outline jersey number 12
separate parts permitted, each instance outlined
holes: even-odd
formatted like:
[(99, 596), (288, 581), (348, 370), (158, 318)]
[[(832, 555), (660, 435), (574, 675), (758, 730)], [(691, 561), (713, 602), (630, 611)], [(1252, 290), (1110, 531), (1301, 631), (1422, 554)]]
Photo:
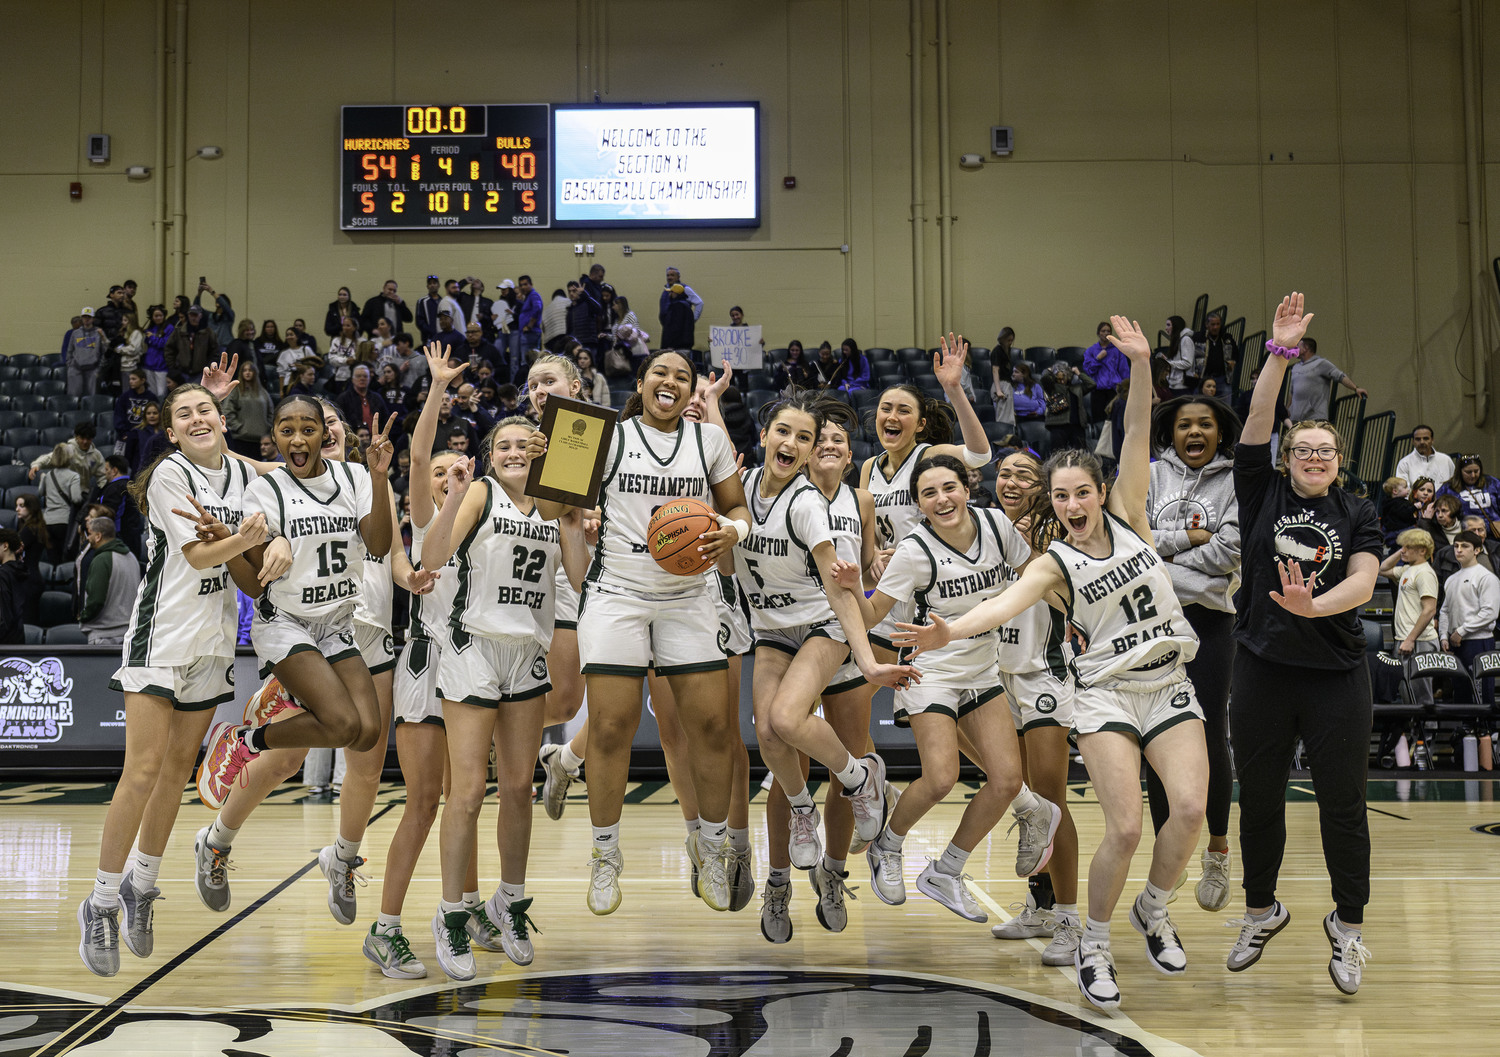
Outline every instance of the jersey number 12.
[(1137, 604), (1133, 610), (1129, 598), (1123, 595), (1118, 599), (1119, 603), (1125, 614), (1128, 622), (1133, 624), (1155, 618), (1157, 613), (1150, 587), (1143, 585), (1136, 588), (1131, 594)]

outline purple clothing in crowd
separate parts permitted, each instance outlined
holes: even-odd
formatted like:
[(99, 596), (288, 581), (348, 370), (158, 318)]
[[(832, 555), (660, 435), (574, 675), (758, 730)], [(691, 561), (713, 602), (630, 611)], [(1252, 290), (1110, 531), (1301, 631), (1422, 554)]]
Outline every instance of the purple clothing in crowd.
[(517, 330), (532, 335), (540, 335), (541, 319), (544, 307), (540, 293), (536, 289), (532, 289), (520, 305), (517, 318)]
[(1041, 418), (1045, 416), (1046, 410), (1046, 399), (1045, 394), (1040, 384), (1034, 384), (1029, 394), (1019, 385), (1015, 386), (1013, 399), (1015, 412), (1018, 418), (1025, 417)]
[(159, 330), (153, 327), (148, 329), (145, 334), (146, 350), (142, 365), (145, 370), (150, 371), (163, 372), (167, 371), (166, 348), (176, 330), (173, 324), (164, 324)]
[[(1130, 375), (1130, 365), (1127, 357), (1110, 343), (1096, 343), (1087, 349), (1082, 364), (1083, 371), (1094, 379), (1097, 389), (1113, 389)], [(1102, 349), (1106, 354), (1102, 360), (1098, 357)]]

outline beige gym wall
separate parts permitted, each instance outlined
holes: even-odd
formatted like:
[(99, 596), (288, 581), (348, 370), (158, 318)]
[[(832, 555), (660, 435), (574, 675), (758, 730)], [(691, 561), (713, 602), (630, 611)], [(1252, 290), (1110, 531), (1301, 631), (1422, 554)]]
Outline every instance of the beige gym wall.
[[(395, 0), (190, 0), (187, 143), (171, 145), (169, 159), (217, 144), (221, 160), (187, 159), (186, 287), (204, 274), (252, 319), (305, 317), (314, 330), (339, 284), (366, 298), (390, 275), (414, 298), (427, 271), (497, 280), (526, 270), (546, 293), (585, 267), (570, 247), (592, 239), (612, 282), (633, 300), (649, 330), (665, 264), (680, 265), (718, 322), (739, 302), (774, 344), (854, 337), (864, 344), (936, 344), (940, 299), (935, 0), (924, 0), (924, 334), (914, 335), (908, 0), (604, 0), (460, 7)], [(1401, 431), (1426, 418), (1447, 446), (1497, 455), (1494, 427), (1478, 428), (1454, 362), (1467, 366), (1468, 269), (1458, 0), (1129, 0), (949, 0), (951, 155), (985, 154), (982, 170), (953, 172), (953, 325), (984, 346), (1008, 323), (1024, 344), (1088, 344), (1095, 322), (1113, 310), (1137, 316), (1151, 333), (1205, 291), (1257, 332), (1286, 288), (1307, 290), (1321, 348), (1371, 391), (1371, 409), (1394, 407)], [(352, 234), (338, 231), (335, 181), (341, 103), (578, 101), (597, 90), (604, 102), (759, 99), (763, 116), (763, 225), (755, 231)], [(126, 180), (125, 166), (154, 163), (155, 5), (151, 0), (52, 0), (5, 4), (4, 120), (0, 122), (0, 281), (18, 310), (0, 352), (52, 351), (72, 314), (128, 274), (142, 281), (142, 305), (176, 291), (152, 290), (155, 181)], [(1479, 58), (1500, 52), (1500, 0), (1474, 0), (1487, 14)], [(1500, 79), (1490, 78), (1484, 101), (1487, 143), (1500, 144)], [(87, 165), (84, 138), (102, 130), (114, 138), (108, 166)], [(1015, 156), (988, 158), (989, 126), (1015, 126)], [(1491, 146), (1484, 178), (1496, 201), (1500, 172)], [(1486, 260), (1500, 244), (1492, 217)]]

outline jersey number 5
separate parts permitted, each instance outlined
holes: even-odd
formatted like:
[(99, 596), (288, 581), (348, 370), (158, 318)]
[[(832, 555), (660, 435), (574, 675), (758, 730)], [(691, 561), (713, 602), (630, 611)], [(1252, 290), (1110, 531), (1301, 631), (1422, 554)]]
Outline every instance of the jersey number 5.
[(347, 568), (346, 550), (348, 545), (347, 541), (329, 541), (320, 545), (317, 550), (318, 560), (318, 575), (322, 577), (343, 574)]
[(1130, 599), (1123, 595), (1118, 600), (1120, 605), (1124, 612), (1129, 623), (1141, 622), (1154, 618), (1158, 615), (1151, 590), (1148, 586), (1143, 585), (1136, 588), (1131, 594), (1136, 604), (1133, 610), (1130, 603)]
[(541, 550), (530, 551), (524, 547), (518, 546), (513, 549), (514, 560), (512, 572), (513, 579), (536, 583), (540, 581), (542, 570), (546, 561), (546, 553)]

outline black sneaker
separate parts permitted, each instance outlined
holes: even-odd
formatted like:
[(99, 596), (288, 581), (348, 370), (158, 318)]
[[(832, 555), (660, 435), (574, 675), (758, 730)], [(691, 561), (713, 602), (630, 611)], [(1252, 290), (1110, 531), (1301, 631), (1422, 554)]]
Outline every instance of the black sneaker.
[(1076, 950), (1074, 963), (1077, 973), (1079, 989), (1085, 998), (1095, 1007), (1105, 1010), (1119, 1009), (1121, 1001), (1114, 964), (1108, 941), (1100, 942), (1083, 939)]
[(1290, 912), (1278, 901), (1273, 905), (1270, 917), (1259, 921), (1252, 919), (1247, 912), (1246, 917), (1224, 923), (1225, 927), (1240, 928), (1240, 934), (1228, 956), (1225, 966), (1232, 972), (1239, 972), (1249, 968), (1259, 960), (1266, 944), (1289, 924)]
[(1331, 979), (1340, 992), (1346, 995), (1354, 995), (1358, 990), (1362, 980), (1362, 969), (1365, 962), (1371, 959), (1371, 953), (1362, 945), (1360, 934), (1337, 921), (1335, 913), (1331, 912), (1324, 920), (1323, 927), (1333, 949), (1328, 968)]
[(1187, 965), (1186, 956), (1174, 927), (1164, 909), (1151, 916), (1142, 906), (1142, 897), (1138, 897), (1131, 909), (1129, 919), (1134, 929), (1145, 937), (1148, 959), (1157, 970), (1166, 975), (1178, 975), (1186, 971)]

